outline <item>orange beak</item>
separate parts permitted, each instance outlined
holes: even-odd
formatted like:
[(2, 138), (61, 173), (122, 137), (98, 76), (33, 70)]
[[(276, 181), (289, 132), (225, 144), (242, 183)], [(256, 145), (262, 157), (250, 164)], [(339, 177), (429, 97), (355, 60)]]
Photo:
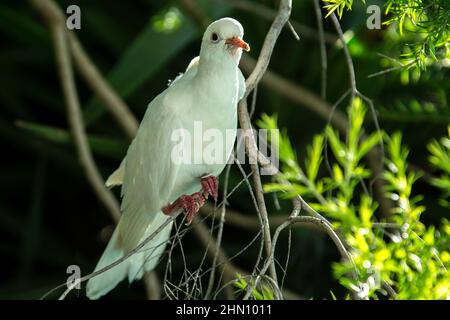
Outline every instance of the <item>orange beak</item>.
[(241, 48), (246, 51), (250, 51), (250, 46), (244, 41), (238, 37), (235, 37), (227, 39), (225, 41), (226, 44), (233, 45), (233, 46)]

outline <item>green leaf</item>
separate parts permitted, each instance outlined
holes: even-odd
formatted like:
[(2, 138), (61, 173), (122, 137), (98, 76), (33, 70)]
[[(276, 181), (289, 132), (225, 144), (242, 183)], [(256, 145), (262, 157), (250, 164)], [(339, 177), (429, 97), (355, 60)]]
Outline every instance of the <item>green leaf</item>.
[(322, 160), (322, 155), (324, 144), (324, 135), (316, 135), (313, 139), (312, 146), (307, 147), (307, 159), (305, 160), (307, 177), (311, 182), (315, 182)]
[(368, 138), (361, 142), (361, 143), (357, 151), (356, 161), (359, 162), (375, 145), (379, 143), (382, 137), (381, 133), (376, 132), (372, 134), (371, 134)]
[(339, 162), (342, 166), (345, 166), (346, 161), (345, 160), (346, 152), (346, 148), (344, 144), (342, 144), (339, 138), (337, 131), (330, 126), (326, 126), (325, 132), (334, 155)]

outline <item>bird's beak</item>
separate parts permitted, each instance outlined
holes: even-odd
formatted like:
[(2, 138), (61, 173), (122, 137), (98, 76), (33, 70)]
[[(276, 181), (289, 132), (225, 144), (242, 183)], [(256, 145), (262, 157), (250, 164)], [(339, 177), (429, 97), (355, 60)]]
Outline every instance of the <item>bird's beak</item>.
[(226, 44), (231, 45), (236, 47), (241, 48), (246, 51), (250, 51), (250, 46), (244, 41), (241, 38), (237, 37), (231, 37), (233, 38), (226, 39), (225, 42)]

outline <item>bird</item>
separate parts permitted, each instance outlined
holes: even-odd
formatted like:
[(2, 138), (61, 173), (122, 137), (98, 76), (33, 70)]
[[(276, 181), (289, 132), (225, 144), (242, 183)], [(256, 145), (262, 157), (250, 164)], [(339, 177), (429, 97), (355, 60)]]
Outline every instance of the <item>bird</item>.
[[(209, 196), (217, 202), (218, 192), (218, 177), (225, 167), (232, 152), (237, 130), (237, 106), (245, 91), (245, 79), (239, 68), (239, 63), (243, 51), (249, 51), (250, 47), (243, 39), (244, 31), (242, 25), (234, 18), (226, 17), (211, 23), (206, 29), (202, 38), (199, 55), (191, 61), (185, 71), (174, 79), (167, 88), (149, 103), (136, 135), (129, 146), (126, 154), (119, 167), (109, 177), (106, 182), (106, 187), (121, 186), (121, 217), (94, 271), (98, 271), (126, 255), (163, 224), (171, 214), (178, 210), (184, 210), (188, 225)], [(169, 241), (173, 222), (171, 222), (140, 250), (118, 265), (89, 279), (86, 288), (86, 294), (89, 299), (97, 299), (111, 291), (117, 284), (127, 277), (129, 282), (141, 279), (144, 273), (154, 269), (163, 255), (166, 245)], [(226, 143), (219, 143), (218, 146), (226, 161), (174, 161), (174, 150), (189, 155), (199, 151), (193, 147), (192, 139), (178, 140), (174, 139), (174, 134), (177, 130), (193, 134), (196, 124), (200, 123), (204, 132), (210, 129), (232, 138)]]

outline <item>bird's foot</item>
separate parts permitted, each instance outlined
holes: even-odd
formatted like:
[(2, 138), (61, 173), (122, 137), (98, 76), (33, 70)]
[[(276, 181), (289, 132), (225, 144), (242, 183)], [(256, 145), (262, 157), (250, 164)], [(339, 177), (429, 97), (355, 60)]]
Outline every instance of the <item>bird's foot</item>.
[(210, 195), (212, 196), (215, 202), (217, 202), (218, 194), (218, 188), (219, 184), (218, 182), (218, 178), (214, 176), (206, 176), (201, 178), (201, 184), (203, 189), (202, 191), (205, 198), (206, 198)]
[(191, 195), (183, 195), (178, 198), (175, 202), (166, 206), (161, 209), (164, 214), (169, 215), (173, 214), (176, 210), (182, 209), (185, 211), (186, 217), (186, 225), (190, 225), (194, 216), (205, 203), (205, 198), (201, 192), (197, 192)]

